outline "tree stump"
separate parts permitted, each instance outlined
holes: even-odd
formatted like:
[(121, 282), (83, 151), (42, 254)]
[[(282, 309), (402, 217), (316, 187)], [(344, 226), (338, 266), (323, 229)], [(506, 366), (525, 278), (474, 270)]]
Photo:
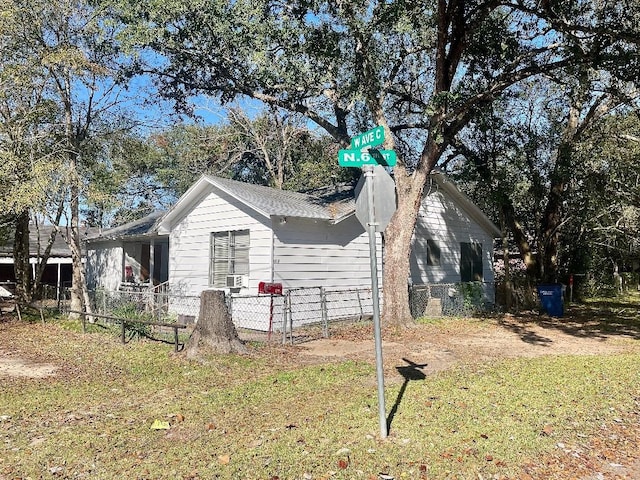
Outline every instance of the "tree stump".
[(186, 352), (187, 358), (194, 358), (198, 356), (201, 350), (208, 350), (217, 353), (246, 353), (246, 347), (239, 338), (225, 300), (225, 291), (209, 290), (201, 292), (200, 316), (195, 328), (186, 346)]

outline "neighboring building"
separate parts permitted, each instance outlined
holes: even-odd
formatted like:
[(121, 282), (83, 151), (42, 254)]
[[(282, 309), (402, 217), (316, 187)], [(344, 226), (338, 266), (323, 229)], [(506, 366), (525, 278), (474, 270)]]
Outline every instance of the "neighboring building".
[[(72, 265), (71, 252), (62, 235), (58, 232), (53, 245), (42, 278), (42, 283), (55, 290), (57, 299), (63, 289), (69, 287), (72, 281)], [(30, 262), (35, 276), (36, 267), (47, 244), (54, 227), (50, 225), (35, 225), (31, 224), (29, 228), (29, 240)], [(13, 249), (14, 240), (12, 235), (4, 245), (0, 245), (0, 283), (13, 284), (15, 280)], [(82, 229), (81, 235), (86, 236), (91, 233), (89, 229)], [(67, 228), (62, 225), (61, 229), (65, 232)]]

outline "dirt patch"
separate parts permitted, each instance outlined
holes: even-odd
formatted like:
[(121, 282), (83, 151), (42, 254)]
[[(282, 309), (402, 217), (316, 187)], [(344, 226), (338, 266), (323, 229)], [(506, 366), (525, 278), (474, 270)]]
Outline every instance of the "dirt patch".
[(6, 357), (4, 353), (0, 351), (0, 377), (5, 376), (31, 378), (43, 378), (51, 376), (55, 374), (57, 367), (49, 364), (40, 364), (27, 361), (17, 357)]
[[(575, 317), (556, 319), (534, 315), (513, 316), (507, 315), (499, 318), (484, 320), (462, 320), (446, 319), (434, 325), (419, 325), (401, 332), (388, 330), (383, 331), (383, 338), (392, 339), (383, 341), (383, 354), (386, 374), (390, 377), (398, 376), (398, 369), (411, 363), (421, 365), (423, 373), (430, 374), (441, 371), (462, 363), (490, 361), (504, 358), (533, 357), (548, 355), (605, 355), (640, 349), (640, 342), (636, 342), (638, 336), (627, 332), (608, 332), (589, 327), (585, 320)], [(375, 362), (375, 352), (371, 324), (334, 328), (331, 332), (331, 338), (309, 341), (299, 346), (300, 355), (315, 357), (319, 361), (347, 359)]]

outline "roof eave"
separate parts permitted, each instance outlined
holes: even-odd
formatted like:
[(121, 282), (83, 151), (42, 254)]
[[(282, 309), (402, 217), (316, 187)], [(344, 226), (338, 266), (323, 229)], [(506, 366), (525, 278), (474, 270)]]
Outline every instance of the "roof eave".
[(485, 213), (451, 182), (444, 175), (439, 173), (433, 174), (439, 186), (455, 199), (460, 205), (487, 233), (491, 234), (493, 238), (498, 238), (502, 236), (502, 232), (485, 214)]
[(336, 224), (340, 223), (349, 218), (355, 215), (355, 209), (351, 211), (334, 218), (329, 222), (332, 224)]
[(214, 177), (203, 174), (178, 200), (174, 206), (168, 210), (164, 216), (160, 218), (157, 224), (157, 232), (168, 235), (172, 228), (172, 224), (175, 219), (180, 216), (183, 211), (192, 208), (202, 194), (206, 192), (208, 186), (212, 186), (244, 204), (266, 218), (270, 218), (270, 215), (238, 196), (231, 192), (223, 186), (216, 182)]

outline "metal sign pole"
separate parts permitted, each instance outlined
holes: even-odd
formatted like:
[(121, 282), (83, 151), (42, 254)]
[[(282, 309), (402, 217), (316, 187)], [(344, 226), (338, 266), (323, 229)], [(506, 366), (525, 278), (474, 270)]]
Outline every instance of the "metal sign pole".
[(368, 215), (367, 230), (369, 238), (371, 274), (373, 312), (376, 365), (379, 420), (381, 438), (386, 438), (388, 434), (384, 392), (384, 377), (382, 353), (381, 328), (379, 302), (378, 275), (375, 232), (376, 228), (374, 205), (374, 194), (373, 187), (374, 167), (371, 165), (366, 165), (362, 167), (365, 178), (365, 188), (368, 201)]

